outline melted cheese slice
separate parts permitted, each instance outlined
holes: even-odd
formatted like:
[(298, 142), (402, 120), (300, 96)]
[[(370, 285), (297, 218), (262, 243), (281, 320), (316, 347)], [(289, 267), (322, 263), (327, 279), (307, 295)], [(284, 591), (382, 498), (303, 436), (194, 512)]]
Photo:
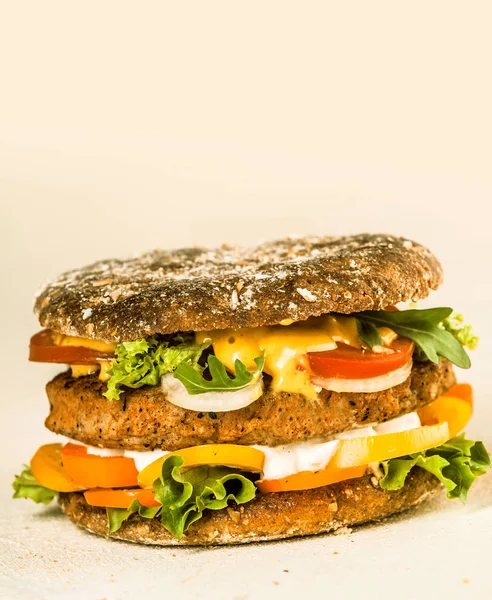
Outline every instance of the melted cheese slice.
[(324, 315), (284, 326), (280, 325), (265, 327), (220, 330), (196, 333), (196, 343), (202, 343), (206, 340), (211, 340), (215, 355), (233, 373), (236, 359), (244, 363), (249, 370), (255, 370), (254, 358), (259, 357), (264, 351), (265, 359), (264, 371), (272, 377), (272, 390), (294, 393), (300, 393), (309, 398), (317, 398), (317, 389), (310, 381), (310, 375), (306, 368), (306, 354), (310, 349), (340, 342), (361, 349), (362, 343), (358, 333), (356, 319), (348, 316)]
[[(67, 336), (56, 332), (53, 338), (55, 345), (62, 346), (76, 346), (107, 353), (113, 353), (115, 348), (116, 344), (87, 338), (72, 336)], [(99, 369), (99, 379), (106, 382), (109, 378), (108, 371), (111, 366), (111, 361), (98, 361), (95, 365), (71, 365), (72, 377), (78, 377), (85, 376), (96, 373)]]

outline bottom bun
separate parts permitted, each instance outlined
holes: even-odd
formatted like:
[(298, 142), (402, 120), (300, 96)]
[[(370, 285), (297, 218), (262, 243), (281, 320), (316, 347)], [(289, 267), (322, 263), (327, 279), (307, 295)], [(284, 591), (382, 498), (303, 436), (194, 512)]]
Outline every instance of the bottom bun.
[(62, 509), (74, 523), (98, 535), (136, 543), (162, 545), (213, 545), (234, 544), (284, 539), (296, 536), (303, 536), (334, 531), (342, 527), (360, 524), (396, 514), (420, 503), (429, 497), (441, 487), (439, 481), (429, 473), (416, 467), (410, 474), (404, 487), (397, 491), (387, 491), (373, 485), (368, 474), (359, 479), (350, 480), (319, 488), (308, 490), (258, 495), (255, 499), (246, 504), (215, 511), (206, 511), (201, 519), (192, 524), (181, 540), (176, 539), (161, 524), (159, 518), (145, 519), (134, 513), (116, 533), (109, 534), (105, 508), (88, 506), (82, 493), (70, 493), (60, 494), (60, 504)]

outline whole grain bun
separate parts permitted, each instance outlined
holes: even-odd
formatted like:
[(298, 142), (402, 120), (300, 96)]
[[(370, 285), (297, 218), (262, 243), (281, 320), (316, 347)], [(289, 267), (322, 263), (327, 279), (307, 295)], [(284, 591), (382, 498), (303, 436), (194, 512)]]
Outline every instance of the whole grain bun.
[(157, 449), (172, 450), (210, 443), (256, 444), (274, 446), (327, 436), (376, 422), (382, 422), (413, 411), (433, 401), (456, 382), (450, 361), (444, 360), (436, 364), (429, 362), (414, 364), (410, 378), (397, 386), (377, 393), (340, 393), (321, 390), (316, 401), (308, 400), (300, 394), (266, 391), (257, 401), (242, 409), (220, 413), (186, 410), (167, 401), (160, 386), (148, 386), (124, 392), (120, 400), (109, 401), (102, 395), (106, 388), (96, 375), (74, 378), (67, 372), (59, 375), (46, 385), (51, 410), (45, 422), (47, 429), (87, 444), (107, 448), (121, 448), (129, 450), (145, 451)]
[(74, 523), (98, 535), (142, 544), (167, 545), (212, 545), (235, 544), (273, 540), (331, 532), (343, 527), (364, 523), (392, 515), (419, 504), (441, 488), (440, 482), (428, 472), (415, 467), (410, 474), (404, 487), (397, 491), (386, 491), (373, 484), (368, 473), (364, 477), (310, 490), (259, 495), (249, 503), (217, 511), (206, 511), (200, 520), (192, 524), (181, 540), (174, 538), (161, 524), (158, 518), (146, 519), (133, 514), (117, 533), (109, 534), (105, 509), (89, 506), (81, 493), (60, 494), (61, 508)]
[(42, 289), (35, 301), (35, 311), (42, 325), (65, 334), (109, 341), (128, 341), (153, 334), (256, 326), (276, 324), (285, 319), (301, 320), (330, 312), (350, 313), (368, 309), (379, 309), (403, 301), (423, 299), (442, 282), (442, 268), (429, 249), (409, 240), (388, 235), (362, 234), (348, 237), (315, 237), (279, 240), (250, 248), (224, 246), (218, 249), (190, 248), (169, 251), (156, 250), (128, 260), (107, 260), (65, 273)]

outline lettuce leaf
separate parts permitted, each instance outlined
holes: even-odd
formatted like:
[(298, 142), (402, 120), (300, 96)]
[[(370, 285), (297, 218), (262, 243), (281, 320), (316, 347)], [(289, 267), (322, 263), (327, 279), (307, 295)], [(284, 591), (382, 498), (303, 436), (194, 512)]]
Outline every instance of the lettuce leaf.
[(172, 342), (180, 342), (172, 346), (168, 340), (159, 340), (155, 335), (144, 339), (118, 344), (115, 349), (116, 357), (112, 362), (111, 368), (108, 372), (109, 378), (104, 396), (111, 400), (117, 400), (123, 391), (123, 387), (137, 388), (147, 385), (158, 385), (163, 375), (176, 369), (180, 363), (184, 363), (194, 370), (201, 372), (201, 368), (198, 361), (204, 349), (208, 347), (210, 343), (200, 344), (195, 344), (181, 337), (175, 338)]
[(25, 464), (20, 475), (15, 476), (12, 486), (14, 490), (13, 498), (25, 498), (30, 499), (37, 503), (42, 503), (46, 505), (50, 504), (54, 498), (58, 498), (58, 492), (49, 489), (39, 484), (35, 478), (30, 468)]
[(471, 325), (465, 323), (463, 315), (455, 312), (453, 312), (441, 322), (440, 326), (454, 336), (461, 345), (470, 350), (475, 350), (480, 339), (474, 333)]
[(121, 528), (122, 524), (133, 514), (138, 512), (141, 517), (150, 519), (155, 517), (160, 511), (161, 507), (146, 507), (140, 504), (139, 500), (134, 500), (128, 509), (116, 508), (106, 508), (110, 533), (113, 533)]
[(154, 493), (156, 498), (162, 505), (160, 516), (161, 521), (165, 528), (179, 539), (192, 523), (201, 518), (204, 510), (219, 510), (228, 506), (230, 501), (240, 505), (254, 499), (256, 487), (249, 479), (227, 467), (198, 467), (182, 471), (183, 458), (178, 455), (169, 456), (164, 462), (161, 477), (154, 482)]
[(225, 508), (232, 502), (240, 505), (253, 499), (257, 489), (249, 479), (227, 467), (197, 467), (182, 471), (183, 458), (178, 455), (174, 455), (167, 458), (163, 463), (161, 476), (154, 482), (155, 499), (163, 505), (159, 507), (145, 507), (135, 500), (128, 509), (106, 508), (110, 533), (116, 532), (132, 514), (136, 513), (145, 518), (159, 517), (163, 526), (179, 540), (192, 523), (201, 518), (205, 509), (218, 510)]
[(397, 490), (402, 488), (411, 469), (416, 466), (424, 469), (431, 473), (441, 481), (447, 489), (447, 498), (452, 499), (458, 498), (465, 503), (469, 489), (477, 477), (484, 474), (491, 465), (490, 457), (482, 442), (467, 440), (465, 434), (461, 434), (442, 445), (426, 451), (399, 458), (392, 459), (383, 463), (384, 475), (379, 482), (382, 488), (388, 490)]

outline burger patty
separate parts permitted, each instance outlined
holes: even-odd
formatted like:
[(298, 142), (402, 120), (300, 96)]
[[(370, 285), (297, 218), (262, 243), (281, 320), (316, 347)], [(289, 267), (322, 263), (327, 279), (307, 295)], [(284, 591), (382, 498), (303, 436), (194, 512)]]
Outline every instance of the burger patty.
[(198, 412), (177, 407), (166, 400), (160, 386), (149, 386), (127, 391), (116, 401), (110, 401), (102, 395), (107, 388), (95, 375), (73, 378), (69, 372), (62, 373), (46, 385), (50, 406), (50, 413), (45, 422), (46, 427), (54, 432), (93, 446), (142, 451), (160, 449), (171, 451), (186, 447), (211, 443), (233, 443), (247, 445), (255, 444), (273, 446), (327, 436), (350, 429), (388, 420), (410, 412), (433, 401), (456, 382), (450, 362), (444, 360), (437, 363), (415, 363), (409, 378), (398, 386), (376, 393), (339, 393), (322, 390), (314, 401), (297, 394), (267, 390), (257, 401), (242, 409), (224, 413)]

